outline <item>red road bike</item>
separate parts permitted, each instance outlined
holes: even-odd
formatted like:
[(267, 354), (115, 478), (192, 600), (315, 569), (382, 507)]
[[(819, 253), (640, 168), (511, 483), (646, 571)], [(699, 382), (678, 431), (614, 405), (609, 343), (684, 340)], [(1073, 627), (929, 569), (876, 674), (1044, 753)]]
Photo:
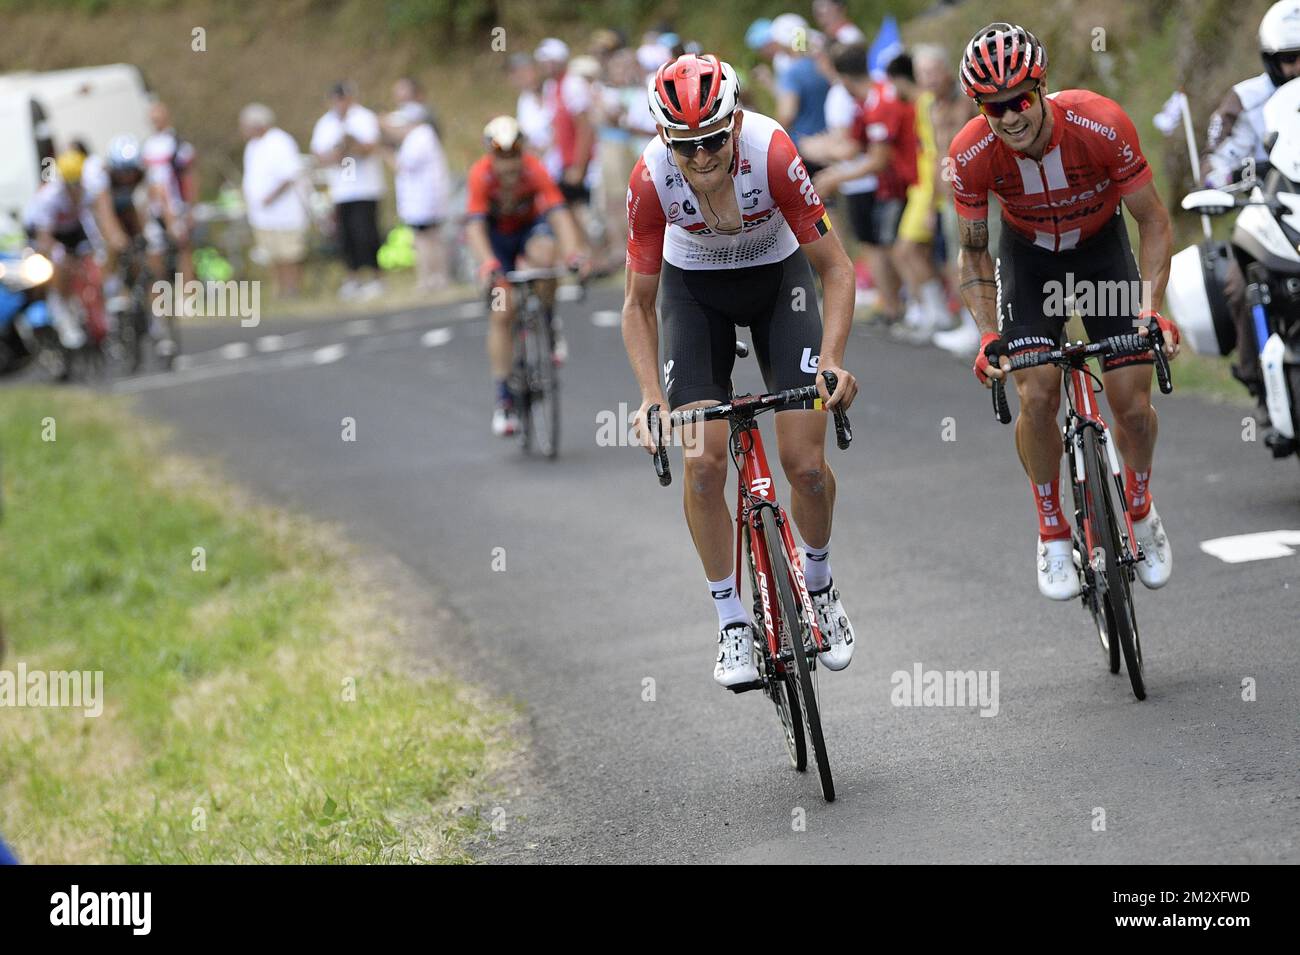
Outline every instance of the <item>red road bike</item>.
[[(1146, 697), (1141, 644), (1132, 595), (1135, 565), (1145, 557), (1135, 536), (1119, 460), (1107, 426), (1099, 413), (1095, 396), (1103, 390), (1102, 381), (1087, 365), (1087, 359), (1153, 353), (1159, 388), (1166, 395), (1173, 390), (1162, 332), (1153, 320), (1147, 338), (1136, 334), (1113, 336), (1091, 344), (1076, 342), (1054, 350), (1020, 353), (1010, 358), (1010, 371), (1053, 364), (1069, 372), (1067, 392), (1068, 411), (1063, 429), (1064, 448), (1072, 464), (1072, 487), (1075, 516), (1073, 537), (1075, 549), (1082, 559), (1082, 604), (1093, 618), (1111, 673), (1119, 673), (1121, 650), (1134, 695), (1141, 701)], [(1012, 420), (1002, 380), (994, 379), (992, 396), (996, 416), (1004, 425)]]
[[(726, 404), (670, 414), (673, 427), (724, 419), (730, 423), (729, 449), (738, 472), (735, 579), (740, 587), (742, 563), (748, 570), (755, 620), (762, 620), (763, 639), (754, 640), (755, 663), (760, 681), (731, 688), (737, 693), (761, 688), (777, 709), (791, 764), (802, 773), (808, 766), (807, 738), (811, 740), (824, 799), (829, 802), (836, 797), (821, 721), (816, 655), (830, 648), (821, 630), (804, 579), (801, 550), (796, 546), (789, 517), (777, 500), (756, 417), (760, 413), (812, 402), (815, 409), (823, 407), (815, 385), (770, 394), (733, 396)], [(672, 483), (670, 468), (660, 426), (660, 408), (651, 407), (647, 424), (657, 443), (653, 461), (662, 486)], [(853, 437), (845, 412), (832, 408), (838, 448), (847, 449)], [(836, 389), (836, 375), (822, 372), (831, 393)], [(739, 341), (735, 349), (740, 357), (748, 355), (748, 345)]]

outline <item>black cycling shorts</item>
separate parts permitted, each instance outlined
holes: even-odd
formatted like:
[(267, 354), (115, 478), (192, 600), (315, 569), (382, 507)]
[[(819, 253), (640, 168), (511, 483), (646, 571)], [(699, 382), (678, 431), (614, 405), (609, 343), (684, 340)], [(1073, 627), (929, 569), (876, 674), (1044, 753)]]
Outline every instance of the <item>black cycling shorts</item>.
[[(78, 223), (64, 230), (52, 232), (52, 237), (55, 243), (61, 245), (70, 253), (77, 253), (80, 248), (91, 241), (82, 223)], [(25, 230), (29, 240), (34, 242), (39, 234), (39, 230), (29, 227)]]
[[(1094, 236), (1074, 249), (1054, 252), (1034, 244), (1003, 223), (996, 266), (999, 332), (1008, 353), (1058, 348), (1063, 329), (1071, 313), (1068, 300), (1072, 296), (1089, 338), (1094, 342), (1109, 336), (1134, 333), (1136, 316), (1141, 309), (1141, 281), (1121, 210)], [(1131, 364), (1150, 364), (1153, 360), (1150, 354), (1103, 360), (1103, 370)]]
[(854, 237), (860, 242), (872, 245), (880, 244), (875, 240), (876, 232), (874, 220), (874, 213), (876, 194), (873, 190), (868, 192), (852, 193), (843, 196), (849, 224)]
[[(813, 385), (821, 346), (822, 326), (812, 271), (802, 250), (797, 250), (784, 260), (773, 264), (722, 270), (682, 270), (666, 262), (662, 264), (659, 305), (661, 318), (665, 388), (671, 409), (702, 400), (727, 401), (731, 395), (731, 374), (735, 360), (736, 326), (749, 327), (756, 357), (769, 392)], [(811, 402), (797, 407), (811, 408)]]

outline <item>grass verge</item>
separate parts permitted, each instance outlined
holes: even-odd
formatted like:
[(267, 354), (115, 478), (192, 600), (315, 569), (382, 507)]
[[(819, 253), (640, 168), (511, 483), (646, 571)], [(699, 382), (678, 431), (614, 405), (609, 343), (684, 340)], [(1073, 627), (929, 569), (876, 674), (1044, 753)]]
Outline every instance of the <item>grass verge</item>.
[(256, 505), (193, 462), (162, 452), (162, 435), (114, 399), (46, 388), (19, 388), (0, 392), (0, 435), (4, 496), (0, 589), (8, 649), (0, 670), (103, 671), (103, 715), (87, 718), (82, 709), (0, 706), (0, 832), (25, 862), (217, 863), (221, 862), (352, 863), (468, 861), (465, 841), (484, 826), (476, 810), (488, 776), (510, 756), (509, 713), (434, 669), (403, 640), (404, 621), (386, 613), (383, 582), (368, 578), (364, 562), (326, 528)]

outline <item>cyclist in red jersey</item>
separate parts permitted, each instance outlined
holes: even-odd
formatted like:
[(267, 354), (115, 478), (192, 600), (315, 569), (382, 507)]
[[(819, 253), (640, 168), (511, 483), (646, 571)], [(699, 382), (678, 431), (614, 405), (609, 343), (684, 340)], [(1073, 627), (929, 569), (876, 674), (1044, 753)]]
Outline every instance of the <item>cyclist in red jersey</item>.
[[(983, 335), (974, 373), (984, 385), (1004, 375), (1009, 354), (1057, 348), (1071, 296), (1091, 339), (1132, 332), (1154, 318), (1164, 333), (1168, 356), (1178, 353), (1178, 328), (1159, 313), (1169, 272), (1173, 232), (1131, 120), (1116, 102), (1083, 89), (1046, 93), (1047, 52), (1024, 27), (996, 22), (978, 32), (966, 47), (961, 67), (962, 87), (984, 114), (969, 121), (951, 143), (948, 166), (960, 228), (961, 292)], [(1063, 447), (1058, 422), (1062, 372), (1045, 365), (1017, 373), (1015, 382), (1020, 404), (1016, 427), (1016, 447), (1033, 488), (1040, 526), (1036, 557), (1039, 591), (1053, 599), (1069, 599), (1081, 592), (1070, 529), (1059, 500), (1059, 473)], [(1157, 589), (1168, 581), (1172, 565), (1171, 549), (1149, 491), (1158, 417), (1150, 403), (1152, 370), (1149, 358), (1111, 360), (1103, 365), (1105, 393), (1112, 412), (1116, 444), (1125, 462), (1125, 491), (1136, 534), (1146, 554), (1136, 571), (1145, 586)], [(1001, 201), (1003, 226), (996, 264), (988, 249), (987, 216), (990, 192)], [(1120, 207), (1122, 203), (1138, 223), (1139, 249), (1135, 263)]]
[[(524, 138), (515, 118), (502, 115), (489, 122), (483, 133), (488, 152), (469, 169), (466, 241), (480, 262), (479, 273), (486, 286), (500, 283), (505, 273), (518, 268), (553, 268), (557, 261), (556, 237), (569, 267), (580, 268), (585, 264), (582, 237), (559, 189), (538, 158), (524, 151)], [(516, 434), (518, 423), (508, 382), (512, 355), (511, 333), (516, 308), (509, 285), (501, 285), (502, 308), (491, 308), (487, 348), (497, 395), (492, 427), (497, 436)], [(555, 332), (554, 360), (562, 362), (568, 351), (553, 313), (556, 283), (550, 280), (539, 284), (539, 292), (547, 308), (547, 317)]]
[[(650, 407), (696, 409), (728, 400), (738, 325), (748, 327), (766, 387), (772, 391), (817, 384), (828, 406), (850, 407), (857, 391), (856, 378), (841, 366), (851, 326), (855, 288), (854, 271), (790, 136), (773, 118), (739, 108), (739, 82), (731, 66), (710, 55), (686, 54), (661, 66), (647, 84), (650, 110), (660, 131), (633, 168), (627, 196), (629, 231), (622, 336), (643, 398), (636, 417), (638, 436), (648, 452), (655, 446), (645, 419)], [(740, 598), (731, 549), (734, 531), (725, 496), (728, 468), (728, 423), (704, 423), (700, 440), (685, 457), (684, 508), (720, 625), (714, 679), (727, 688), (758, 681), (752, 650), (755, 628)], [(791, 486), (793, 519), (804, 541), (806, 586), (830, 646), (818, 662), (838, 672), (851, 662), (855, 639), (828, 561), (836, 484), (824, 453), (828, 415), (807, 407), (775, 413), (780, 462)], [(820, 314), (813, 270), (823, 279), (825, 322)], [(832, 396), (818, 371), (833, 371), (839, 380)]]

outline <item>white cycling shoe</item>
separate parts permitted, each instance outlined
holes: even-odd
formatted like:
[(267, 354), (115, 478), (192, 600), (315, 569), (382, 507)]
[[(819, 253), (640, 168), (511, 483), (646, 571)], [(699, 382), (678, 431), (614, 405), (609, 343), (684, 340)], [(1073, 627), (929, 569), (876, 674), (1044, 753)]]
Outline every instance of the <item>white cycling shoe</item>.
[(1081, 595), (1081, 581), (1075, 561), (1073, 540), (1069, 538), (1045, 541), (1040, 537), (1037, 544), (1036, 559), (1038, 588), (1043, 595), (1054, 600), (1068, 600)]
[(714, 671), (714, 679), (721, 686), (729, 688), (758, 683), (760, 678), (754, 659), (754, 638), (753, 627), (746, 621), (726, 625), (719, 633), (719, 651)]
[(1157, 589), (1164, 586), (1170, 579), (1172, 568), (1172, 554), (1170, 545), (1157, 511), (1153, 504), (1146, 518), (1133, 521), (1134, 535), (1144, 551), (1144, 559), (1136, 564), (1137, 576), (1148, 589)]
[(492, 430), (495, 437), (506, 437), (516, 434), (519, 429), (519, 418), (513, 409), (500, 404), (494, 411), (492, 422)]
[(854, 649), (855, 635), (841, 602), (838, 590), (832, 583), (826, 590), (810, 594), (817, 617), (819, 628), (829, 644), (829, 648), (818, 656), (818, 660), (830, 670), (838, 671), (845, 669), (851, 661)]

